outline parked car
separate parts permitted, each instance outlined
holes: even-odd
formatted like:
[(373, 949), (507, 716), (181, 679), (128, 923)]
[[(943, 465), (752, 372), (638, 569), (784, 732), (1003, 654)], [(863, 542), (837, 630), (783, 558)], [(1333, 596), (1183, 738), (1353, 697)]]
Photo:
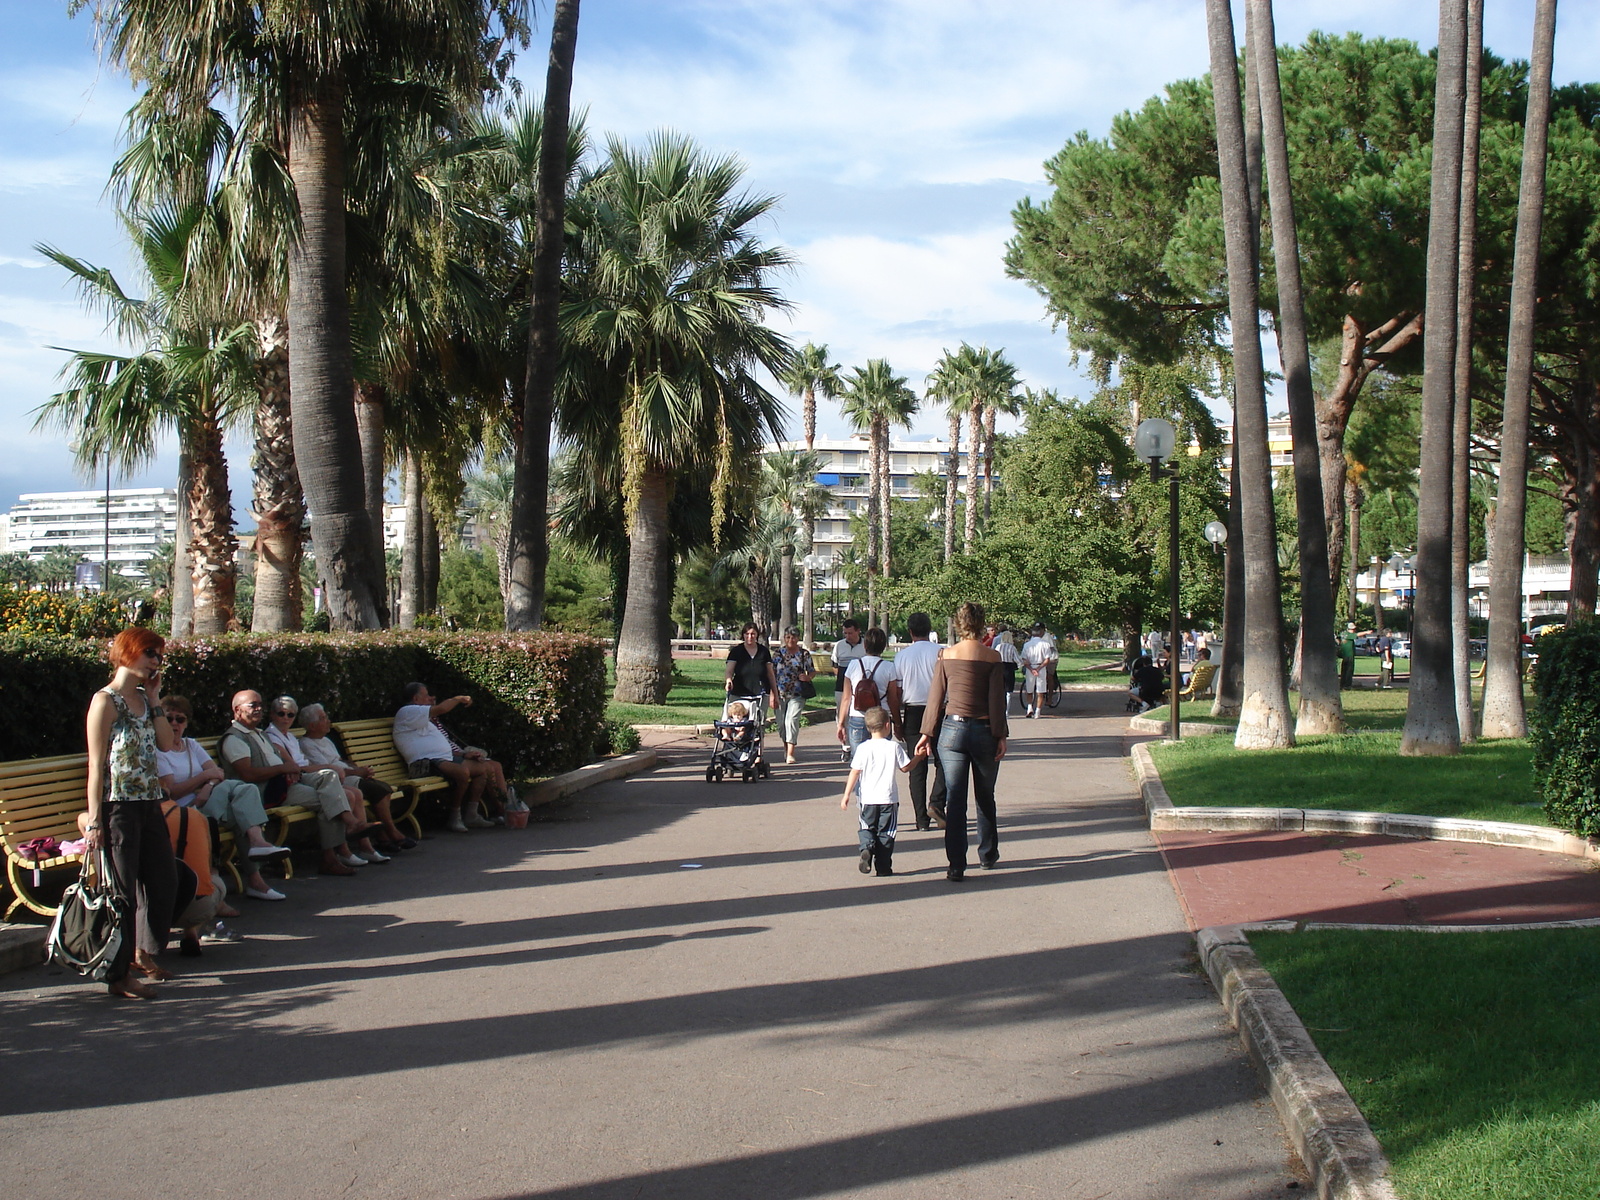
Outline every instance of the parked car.
[(1393, 639), (1393, 652), (1396, 658), (1409, 658), (1411, 646), (1409, 636), (1396, 635)]

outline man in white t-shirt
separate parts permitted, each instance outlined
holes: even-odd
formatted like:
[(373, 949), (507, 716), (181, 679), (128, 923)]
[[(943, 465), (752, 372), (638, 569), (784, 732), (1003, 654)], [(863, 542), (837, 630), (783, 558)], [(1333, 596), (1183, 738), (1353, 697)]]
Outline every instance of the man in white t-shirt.
[[(913, 731), (911, 737), (920, 734), (939, 647), (931, 638), (932, 630), (929, 614), (919, 612), (909, 615), (907, 626), (911, 640), (898, 651), (893, 663), (899, 684), (902, 703), (899, 726), (902, 731)], [(908, 781), (918, 830), (930, 828), (930, 819), (942, 829), (945, 824), (944, 809), (945, 783), (937, 755), (931, 756), (934, 769), (934, 787), (930, 796), (927, 783), (928, 758), (920, 759), (912, 765)]]
[(1023, 671), (1022, 699), (1026, 717), (1036, 719), (1040, 716), (1044, 697), (1048, 689), (1048, 668), (1054, 657), (1054, 649), (1047, 637), (1044, 624), (1036, 624), (1033, 629), (1033, 636), (1022, 646), (1019, 656)]
[[(868, 630), (863, 640), (864, 654), (850, 662), (845, 672), (844, 685), (838, 708), (838, 739), (852, 754), (868, 737), (864, 719), (865, 713), (870, 706), (884, 709), (892, 724), (898, 721), (901, 706), (900, 688), (894, 663), (882, 657), (888, 639), (882, 629), (874, 627)], [(857, 703), (857, 689), (863, 687), (869, 680), (878, 697), (873, 705)]]
[(471, 707), (473, 698), (464, 694), (438, 701), (423, 682), (408, 683), (403, 691), (404, 703), (394, 719), (393, 736), (397, 751), (414, 779), (437, 773), (451, 783), (446, 828), (453, 832), (465, 832), (471, 828), (490, 828), (496, 823), (479, 814), (479, 809), (486, 791), (507, 798), (508, 790), (501, 764), (476, 747), (457, 747), (434, 719), (462, 706)]

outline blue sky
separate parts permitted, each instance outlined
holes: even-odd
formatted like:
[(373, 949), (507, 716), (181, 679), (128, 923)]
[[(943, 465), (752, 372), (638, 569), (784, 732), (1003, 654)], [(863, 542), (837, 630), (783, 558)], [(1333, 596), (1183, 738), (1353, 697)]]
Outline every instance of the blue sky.
[[(1079, 129), (1104, 136), (1114, 115), (1207, 66), (1202, 3), (1192, 0), (586, 0), (578, 43), (573, 105), (587, 110), (590, 130), (636, 140), (667, 126), (745, 160), (750, 188), (783, 197), (769, 238), (791, 248), (800, 264), (786, 283), (796, 311), (778, 322), (797, 342), (819, 340), (847, 367), (881, 356), (918, 385), (945, 348), (966, 340), (1006, 348), (1028, 383), (1076, 393), (1084, 386), (1063, 338), (1052, 331), (1037, 295), (1005, 277), (1000, 261), (1013, 205), (1024, 195), (1044, 195), (1042, 163)], [(64, 436), (32, 432), (31, 411), (50, 394), (63, 356), (47, 347), (112, 348), (99, 320), (81, 309), (60, 271), (33, 251), (40, 241), (116, 269), (131, 289), (115, 215), (102, 194), (131, 92), (125, 79), (100, 64), (87, 18), (67, 19), (64, 0), (0, 0), (0, 443), (0, 512), (22, 492), (80, 486)], [(1279, 42), (1299, 42), (1313, 28), (1436, 41), (1436, 8), (1372, 0), (1278, 0)], [(1600, 6), (1566, 4), (1558, 26), (1556, 80), (1600, 80)], [(1527, 57), (1533, 0), (1491, 3), (1485, 42), (1504, 57)], [(540, 28), (517, 68), (534, 93), (543, 87), (543, 9)], [(236, 504), (248, 499), (248, 446), (237, 437), (230, 448)], [(169, 448), (129, 485), (171, 484), (176, 458)], [(937, 433), (943, 422), (932, 412), (915, 429), (919, 437)], [(835, 412), (822, 412), (823, 433), (845, 432)]]

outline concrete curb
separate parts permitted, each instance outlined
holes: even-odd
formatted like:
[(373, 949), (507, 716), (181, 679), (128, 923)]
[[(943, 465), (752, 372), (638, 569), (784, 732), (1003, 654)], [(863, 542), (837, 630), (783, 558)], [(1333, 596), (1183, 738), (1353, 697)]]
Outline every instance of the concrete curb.
[(1152, 831), (1239, 831), (1353, 834), (1478, 843), (1518, 847), (1600, 862), (1600, 843), (1553, 828), (1502, 822), (1355, 811), (1288, 808), (1204, 806), (1174, 807), (1160, 778), (1146, 743), (1134, 745), (1131, 755)]
[(660, 757), (655, 750), (647, 748), (628, 755), (590, 764), (547, 780), (533, 788), (523, 798), (530, 807), (547, 804), (602, 782), (618, 779), (650, 769), (660, 764)]
[(43, 926), (17, 925), (0, 926), (0, 975), (37, 965), (43, 961), (43, 949), (49, 930)]
[(1200, 929), (1197, 938), (1201, 961), (1251, 1060), (1262, 1077), (1287, 1132), (1311, 1174), (1320, 1200), (1397, 1200), (1388, 1178), (1389, 1164), (1378, 1141), (1349, 1094), (1319, 1052), (1302, 1021), (1250, 947), (1245, 933), (1236, 925)]
[[(1181, 726), (1182, 736), (1201, 736), (1235, 732), (1235, 726), (1195, 721), (1182, 721)], [(1155, 734), (1164, 737), (1168, 735), (1168, 720), (1157, 720), (1143, 715), (1130, 717), (1129, 730), (1144, 734)]]

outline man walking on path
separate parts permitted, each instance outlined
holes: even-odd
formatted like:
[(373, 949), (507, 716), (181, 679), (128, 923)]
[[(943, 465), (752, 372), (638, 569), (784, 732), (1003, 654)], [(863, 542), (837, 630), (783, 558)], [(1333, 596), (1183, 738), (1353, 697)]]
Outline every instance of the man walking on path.
[(1023, 645), (1020, 655), (1023, 672), (1022, 702), (1026, 718), (1040, 718), (1045, 694), (1048, 690), (1048, 669), (1052, 660), (1053, 648), (1046, 635), (1044, 624), (1036, 624), (1033, 629), (1033, 636)]
[[(939, 646), (931, 640), (932, 627), (929, 614), (918, 612), (910, 615), (907, 624), (911, 642), (898, 651), (895, 660), (903, 704), (901, 727), (912, 744), (920, 736), (934, 665), (939, 655)], [(911, 768), (908, 780), (917, 830), (928, 830), (931, 819), (940, 829), (945, 827), (945, 783), (937, 754), (915, 761)], [(927, 781), (930, 758), (933, 766), (934, 786), (930, 796)]]

